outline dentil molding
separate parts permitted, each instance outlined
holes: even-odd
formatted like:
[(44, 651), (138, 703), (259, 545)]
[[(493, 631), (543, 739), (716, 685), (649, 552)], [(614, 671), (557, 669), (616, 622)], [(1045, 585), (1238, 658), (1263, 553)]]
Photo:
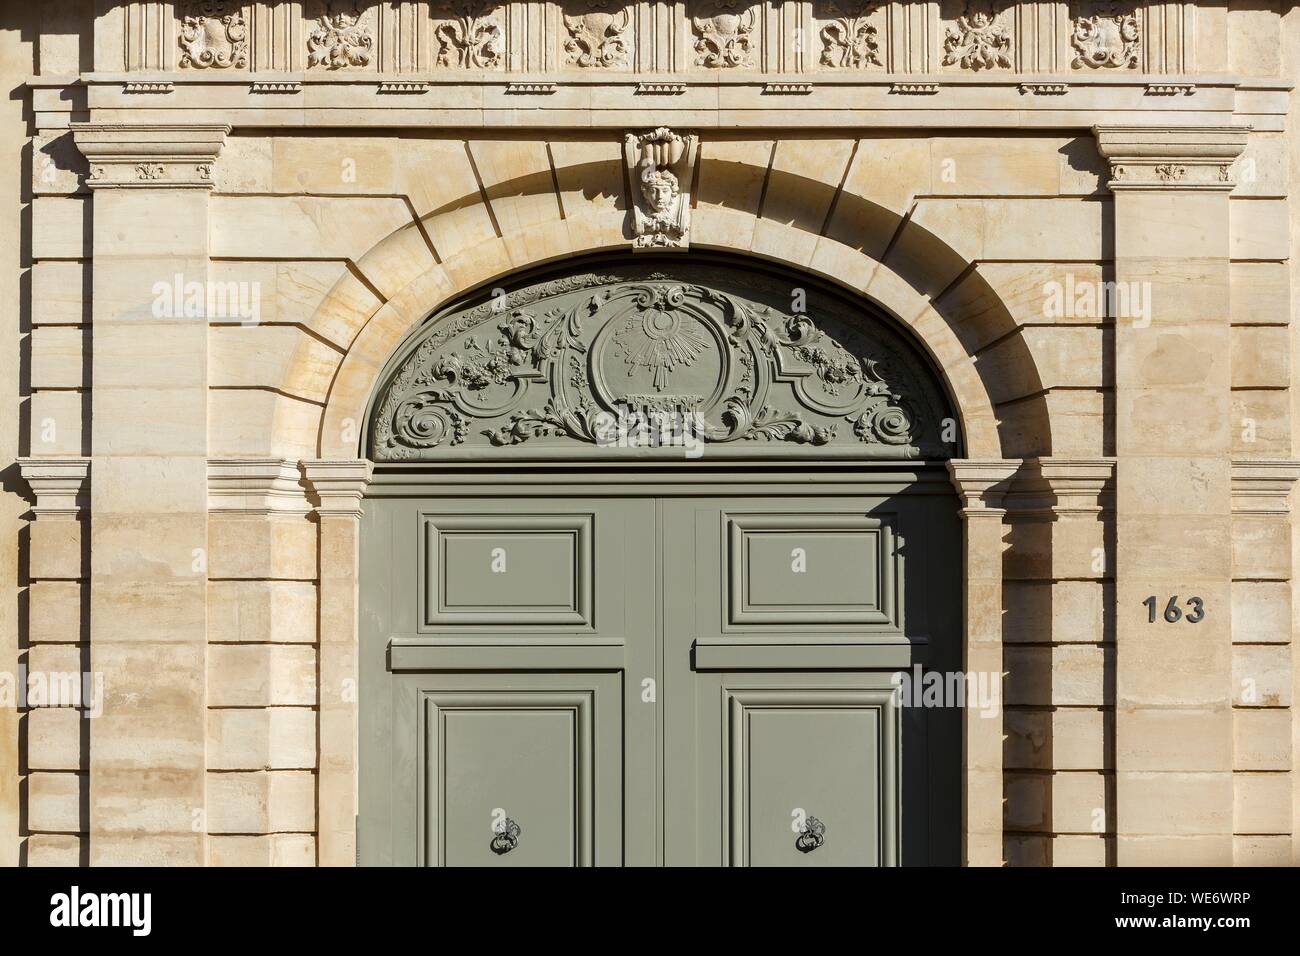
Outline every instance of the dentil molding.
[(91, 188), (212, 188), (214, 164), (232, 127), (222, 124), (154, 125), (73, 123), (71, 127), (75, 144), (87, 159), (90, 169), (85, 183)]

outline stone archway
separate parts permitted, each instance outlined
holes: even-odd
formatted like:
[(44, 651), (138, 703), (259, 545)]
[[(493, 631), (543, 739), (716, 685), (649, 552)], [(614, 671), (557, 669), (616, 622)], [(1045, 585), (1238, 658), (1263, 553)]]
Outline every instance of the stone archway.
[[(365, 452), (377, 468), (362, 512), (360, 544), (361, 837), (364, 863), (494, 863), (474, 821), (499, 806), (525, 834), (514, 862), (737, 863), (803, 859), (788, 836), (789, 820), (742, 828), (737, 820), (769, 818), (783, 802), (807, 803), (834, 835), (813, 862), (953, 863), (960, 859), (960, 712), (950, 707), (901, 714), (891, 684), (915, 663), (948, 675), (962, 669), (959, 522), (944, 463), (961, 449), (951, 401), (932, 363), (888, 314), (798, 271), (699, 252), (587, 258), (463, 296), (413, 329), (383, 368), (366, 419)], [(805, 771), (761, 787), (727, 760), (723, 739), (749, 731), (750, 716), (718, 724), (694, 701), (719, 695), (744, 714), (780, 722), (744, 745), (784, 765), (806, 761)], [(549, 757), (534, 768), (533, 749), (496, 761), (535, 730), (530, 715), (559, 721), (555, 735), (529, 744)], [(571, 709), (584, 730), (571, 751), (562, 715)], [(640, 797), (701, 790), (699, 803)], [(795, 727), (823, 737), (819, 749), (798, 744)], [(557, 766), (586, 783), (570, 794)], [(728, 823), (690, 808), (723, 806)], [(651, 709), (641, 695), (647, 681), (656, 689)]]
[[(395, 232), (357, 260), (357, 268), (383, 277), (381, 303), (366, 308), (354, 305), (348, 289), (356, 280), (346, 274), (321, 306), (349, 346), (338, 370), (319, 368), (302, 352), (288, 366), (289, 377), (319, 378), (327, 398), (319, 422), (319, 459), (303, 463), (310, 483), (320, 496), (322, 675), (356, 686), (356, 518), (371, 464), (356, 457), (366, 410), (385, 364), (404, 337), (437, 307), (474, 288), (491, 287), (513, 271), (625, 246), (625, 213), (592, 205), (559, 222), (545, 223), (482, 242), (421, 269), (416, 249), (434, 216)], [(948, 466), (965, 507), (964, 582), (965, 670), (1001, 674), (1002, 498), (1018, 465), (1005, 459), (1004, 448), (1016, 448), (1020, 433), (1007, 432), (993, 410), (997, 368), (985, 368), (973, 355), (976, 341), (1016, 324), (969, 263), (955, 274), (984, 289), (973, 298), (951, 295), (955, 277), (945, 285), (916, 261), (907, 266), (908, 277), (860, 249), (794, 224), (765, 219), (751, 209), (703, 206), (693, 211), (693, 248), (778, 258), (777, 249), (798, 249), (802, 271), (878, 303), (907, 329), (936, 368), (954, 404), (967, 457)], [(996, 865), (1002, 860), (1001, 721), (976, 719), (967, 711), (963, 733), (963, 862)], [(354, 700), (327, 701), (322, 692), (321, 797), (354, 808), (357, 774)], [(342, 813), (336, 839), (321, 827), (321, 860), (341, 862), (352, 854), (352, 834)], [(962, 257), (933, 233), (923, 229), (912, 244), (916, 255), (938, 250), (944, 269), (956, 268)], [(1050, 448), (1046, 409), (1041, 407), (1029, 432)], [(1026, 351), (1017, 369), (1025, 382), (1034, 379), (1033, 357)], [(870, 199), (847, 197), (863, 211), (878, 208)], [(464, 209), (475, 200), (466, 198), (447, 205)], [(273, 432), (300, 425), (277, 420)]]

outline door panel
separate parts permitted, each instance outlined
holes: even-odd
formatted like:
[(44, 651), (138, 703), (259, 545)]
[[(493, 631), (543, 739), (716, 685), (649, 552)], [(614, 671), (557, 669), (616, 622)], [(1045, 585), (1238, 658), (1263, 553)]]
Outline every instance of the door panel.
[(423, 718), (418, 729), (423, 760), (422, 787), (417, 796), (421, 829), (421, 863), (426, 865), (529, 866), (616, 865), (621, 862), (621, 706), (618, 675), (455, 675), (412, 676), (406, 689)]
[(635, 495), (593, 485), (486, 487), (483, 492), (368, 499), (362, 539), (362, 862), (496, 866), (623, 864), (827, 866), (957, 862), (960, 713), (894, 708), (893, 678), (915, 664), (942, 670), (960, 668), (957, 525), (950, 495), (820, 493), (788, 484), (789, 492), (750, 493), (737, 481), (719, 495)]
[[(380, 843), (362, 840), (362, 860), (369, 863), (501, 866), (655, 863), (658, 827), (643, 824), (658, 818), (655, 708), (642, 702), (640, 679), (656, 677), (655, 504), (651, 499), (544, 498), (453, 498), (376, 500), (366, 512), (363, 546), (364, 587), (362, 669), (364, 687), (389, 687), (389, 699), (362, 707), (361, 737), (367, 757), (361, 783), (365, 831), (386, 835)], [(520, 828), (512, 847), (493, 829), (508, 817)]]

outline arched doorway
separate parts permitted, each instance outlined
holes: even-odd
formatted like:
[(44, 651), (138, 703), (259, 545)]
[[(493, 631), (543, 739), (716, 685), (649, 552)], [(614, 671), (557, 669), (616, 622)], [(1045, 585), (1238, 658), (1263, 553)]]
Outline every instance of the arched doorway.
[(430, 317), (393, 355), (372, 400), (365, 446), (376, 466), (361, 528), (361, 859), (364, 864), (955, 864), (960, 858), (960, 713), (955, 708), (901, 708), (897, 674), (961, 669), (960, 527), (943, 461), (961, 452), (956, 419), (939, 378), (890, 316), (806, 277), (731, 257), (654, 255), (629, 259), (595, 258), (479, 291)]

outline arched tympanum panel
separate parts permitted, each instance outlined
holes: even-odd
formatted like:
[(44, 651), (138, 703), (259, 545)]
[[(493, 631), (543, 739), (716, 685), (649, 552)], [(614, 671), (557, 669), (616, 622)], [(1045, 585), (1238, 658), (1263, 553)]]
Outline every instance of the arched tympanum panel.
[(868, 459), (943, 459), (953, 454), (956, 426), (941, 386), (916, 350), (882, 313), (806, 280), (717, 262), (656, 257), (642, 261), (599, 263), (504, 290), (487, 291), (431, 318), (398, 353), (386, 371), (370, 422), (369, 447), (375, 461), (681, 455), (682, 445), (708, 455), (771, 458), (805, 455)]

